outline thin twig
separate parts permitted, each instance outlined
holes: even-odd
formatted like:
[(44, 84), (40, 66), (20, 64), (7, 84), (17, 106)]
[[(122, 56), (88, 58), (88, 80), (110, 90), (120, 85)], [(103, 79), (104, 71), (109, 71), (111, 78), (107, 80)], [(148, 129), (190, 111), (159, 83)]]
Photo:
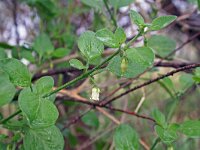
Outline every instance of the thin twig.
[(158, 81), (166, 77), (174, 75), (174, 74), (179, 72), (182, 71), (188, 70), (193, 68), (200, 67), (200, 63), (195, 64), (189, 65), (188, 65), (177, 69), (170, 72), (168, 72), (168, 73), (154, 79), (152, 79), (146, 82), (136, 86), (135, 87), (128, 90), (123, 93), (120, 94), (111, 99), (106, 101), (103, 103), (102, 104), (102, 105), (106, 105), (125, 95), (136, 90), (146, 86), (153, 83)]
[[(74, 99), (68, 99), (68, 101), (78, 102), (81, 103), (86, 104), (92, 106), (91, 108), (100, 107), (102, 107), (110, 110), (113, 111), (121, 112), (127, 114), (140, 118), (144, 119), (154, 122), (156, 121), (152, 118), (144, 115), (137, 114), (137, 113), (126, 110), (121, 109), (110, 106), (98, 104), (99, 103), (94, 103), (89, 101), (85, 101)], [(63, 97), (59, 97), (58, 99), (63, 99)]]

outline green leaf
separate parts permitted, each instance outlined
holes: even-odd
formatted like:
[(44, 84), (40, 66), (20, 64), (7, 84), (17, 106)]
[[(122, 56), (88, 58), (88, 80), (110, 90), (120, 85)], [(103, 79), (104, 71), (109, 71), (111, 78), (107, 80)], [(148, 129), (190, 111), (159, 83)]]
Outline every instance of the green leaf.
[(119, 55), (115, 56), (109, 63), (107, 69), (115, 74), (115, 75), (124, 77), (128, 78), (132, 78), (137, 76), (138, 75), (142, 73), (148, 68), (153, 65), (154, 59), (154, 54), (151, 48), (145, 47), (139, 47), (137, 48), (133, 48), (127, 49), (125, 53), (128, 60), (127, 67), (126, 71), (123, 74), (121, 70), (121, 65), (122, 59)]
[(83, 69), (87, 68), (85, 67), (87, 66), (84, 66), (82, 62), (77, 59), (72, 59), (69, 61), (70, 65), (71, 66), (80, 70)]
[(55, 105), (51, 102), (47, 100), (43, 99), (41, 99), (39, 109), (36, 117), (31, 123), (31, 127), (34, 128), (43, 128), (51, 126), (55, 124), (57, 119), (58, 119), (59, 114), (57, 109)]
[(0, 59), (3, 59), (7, 57), (7, 55), (4, 49), (2, 48), (0, 48)]
[(176, 46), (176, 42), (173, 40), (165, 36), (160, 35), (156, 35), (152, 36), (150, 39), (149, 38), (147, 43), (148, 47), (151, 47), (155, 52), (155, 53), (161, 57), (165, 57), (169, 55), (174, 49), (175, 51)]
[(110, 47), (116, 48), (117, 46), (118, 48), (118, 43), (116, 43), (114, 34), (108, 29), (106, 28), (102, 29), (101, 29), (97, 31), (95, 35), (96, 35), (96, 37), (106, 45)]
[(103, 2), (100, 0), (81, 0), (82, 3), (86, 5), (99, 11), (101, 11), (103, 7)]
[(139, 27), (143, 26), (145, 23), (143, 17), (137, 12), (133, 10), (131, 10), (130, 13), (130, 17), (133, 22), (134, 23)]
[(31, 122), (36, 118), (39, 108), (40, 104), (40, 100), (39, 96), (32, 92), (31, 92), (30, 88), (26, 88), (24, 89), (20, 92), (18, 100), (19, 106), (24, 115), (26, 116), (29, 121), (30, 122)]
[(139, 142), (138, 138), (139, 139), (137, 134), (135, 130), (131, 127), (130, 126), (125, 124), (121, 124), (115, 131), (114, 135), (114, 139), (115, 149), (118, 150), (138, 150), (139, 148)]
[(15, 87), (10, 81), (8, 75), (3, 72), (0, 69), (0, 106), (2, 106), (10, 102), (14, 97), (16, 91)]
[(25, 65), (23, 63), (16, 59), (10, 58), (12, 59), (4, 59), (0, 60), (0, 68), (9, 75), (10, 80), (14, 85), (24, 87), (30, 86), (31, 82), (31, 75), (29, 71)]
[(167, 77), (157, 82), (161, 85), (161, 88), (162, 86), (171, 97), (174, 101), (174, 103), (177, 99), (177, 97), (175, 93), (176, 93), (176, 91), (174, 85), (172, 81), (169, 77)]
[(168, 77), (166, 77), (160, 81), (169, 89), (175, 92), (176, 91), (172, 80)]
[(200, 121), (198, 120), (190, 120), (186, 121), (180, 124), (180, 126), (179, 131), (189, 137), (194, 138), (200, 137)]
[(181, 87), (181, 89), (183, 92), (189, 88), (194, 84), (193, 76), (190, 74), (184, 74), (180, 76), (179, 80)]
[(94, 60), (96, 58), (100, 57), (104, 49), (104, 46), (102, 42), (98, 40), (95, 36), (95, 33), (91, 31), (87, 31), (85, 32), (79, 37), (78, 42), (78, 46), (82, 54), (90, 61)]
[(38, 53), (40, 56), (41, 57), (45, 54), (49, 54), (54, 51), (54, 47), (51, 41), (50, 42), (50, 38), (45, 34), (43, 33), (41, 34), (37, 37), (36, 38), (33, 45), (33, 49), (37, 52), (38, 52)]
[(169, 16), (162, 16), (157, 18), (152, 21), (152, 24), (150, 28), (152, 29), (150, 30), (159, 30), (164, 28), (170, 24), (175, 20), (176, 20), (177, 17), (172, 15), (167, 15)]
[(170, 124), (172, 125), (168, 126), (169, 127), (165, 129), (157, 125), (155, 126), (155, 130), (158, 135), (162, 141), (163, 142), (166, 144), (170, 145), (171, 143), (175, 141), (178, 137), (177, 133), (176, 133), (178, 129), (179, 126), (176, 124)]
[(119, 27), (116, 29), (116, 30), (114, 35), (116, 40), (120, 46), (122, 44), (126, 41), (126, 34), (123, 28)]
[(158, 124), (164, 128), (168, 127), (167, 126), (167, 124), (164, 114), (157, 109), (153, 109), (155, 110), (152, 112), (152, 115), (156, 122)]
[(33, 63), (35, 62), (35, 58), (33, 56), (31, 51), (25, 50), (21, 50), (23, 51), (19, 51), (21, 52), (20, 55), (23, 59), (24, 58)]
[(99, 124), (99, 121), (97, 116), (95, 112), (91, 112), (87, 113), (87, 114), (83, 116), (81, 120), (87, 125), (93, 127), (98, 128)]
[(200, 67), (199, 67), (195, 69), (195, 75), (193, 76), (193, 80), (197, 82), (198, 83), (200, 83)]
[(125, 42), (126, 38), (126, 35), (123, 29), (124, 28), (117, 28), (114, 35), (109, 29), (105, 28), (104, 29), (98, 30), (95, 35), (96, 35), (97, 38), (101, 41), (107, 46), (113, 48), (119, 48), (121, 44)]
[(64, 148), (64, 140), (62, 135), (58, 128), (56, 126), (52, 126), (47, 128), (34, 130), (35, 129), (29, 129), (25, 130), (25, 136), (23, 141), (24, 149), (27, 150), (63, 150)]
[(60, 58), (66, 56), (70, 53), (70, 50), (66, 48), (60, 48), (56, 49), (54, 52), (53, 50), (52, 56), (58, 58)]
[(38, 95), (42, 97), (43, 96), (46, 94), (51, 91), (54, 85), (54, 79), (50, 76), (45, 76), (36, 81), (35, 85), (34, 86)]
[(34, 7), (32, 6), (36, 7), (40, 17), (43, 19), (49, 20), (53, 18), (56, 14), (57, 9), (55, 3), (50, 0), (28, 0), (24, 1), (27, 2), (30, 6)]
[(78, 138), (75, 134), (74, 136), (72, 132), (74, 131), (71, 132), (69, 128), (68, 130), (67, 127), (63, 132), (62, 130), (62, 135), (63, 133), (64, 137), (66, 137), (66, 138), (69, 142), (70, 147), (76, 148), (75, 147), (78, 143), (78, 139), (76, 138)]
[(15, 46), (9, 45), (9, 44), (4, 42), (0, 42), (0, 47), (6, 49), (11, 49)]
[(116, 9), (121, 8), (119, 7), (123, 7), (129, 5), (135, 1), (133, 0), (109, 0), (110, 4)]

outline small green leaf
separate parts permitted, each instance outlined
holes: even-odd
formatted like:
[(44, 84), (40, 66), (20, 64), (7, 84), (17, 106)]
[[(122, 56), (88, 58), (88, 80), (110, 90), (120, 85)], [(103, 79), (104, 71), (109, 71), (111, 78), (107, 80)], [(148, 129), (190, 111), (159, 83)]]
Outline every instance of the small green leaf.
[(155, 109), (152, 113), (152, 115), (156, 122), (158, 124), (164, 128), (168, 127), (167, 126), (167, 124), (164, 114), (162, 113), (157, 109)]
[(190, 74), (184, 74), (180, 76), (179, 80), (181, 87), (181, 89), (183, 92), (194, 84), (193, 76)]
[(115, 38), (115, 36), (109, 29), (105, 28), (104, 29), (98, 30), (96, 33), (96, 37), (101, 41), (107, 46), (112, 48), (116, 48), (120, 46), (119, 45), (116, 41)]
[(10, 58), (12, 59), (8, 58), (10, 59), (4, 59), (0, 60), (0, 68), (9, 75), (10, 80), (14, 85), (24, 87), (30, 86), (31, 82), (31, 75), (28, 69), (27, 68), (23, 63), (16, 59)]
[(177, 17), (172, 15), (167, 15), (169, 16), (162, 16), (157, 18), (152, 21), (152, 24), (150, 28), (152, 29), (150, 30), (159, 30), (164, 28), (170, 24), (175, 20), (176, 20)]
[(170, 145), (171, 143), (175, 141), (178, 137), (176, 132), (178, 128), (179, 127), (175, 124), (170, 125), (169, 127), (165, 129), (157, 125), (155, 126), (155, 130), (158, 135), (162, 141), (163, 142), (166, 144)]
[(114, 139), (115, 149), (118, 150), (138, 150), (139, 148), (139, 142), (138, 138), (139, 139), (137, 134), (135, 130), (131, 127), (130, 126), (125, 124), (121, 124), (115, 131), (114, 135)]
[(78, 46), (80, 50), (83, 55), (84, 56), (90, 61), (91, 61), (101, 56), (102, 53), (104, 49), (104, 46), (102, 42), (98, 40), (95, 36), (95, 33), (91, 31), (87, 31), (85, 32), (79, 37), (78, 42)]
[(57, 119), (58, 119), (59, 114), (57, 109), (55, 105), (51, 102), (47, 100), (43, 99), (41, 99), (39, 109), (35, 119), (31, 122), (31, 127), (34, 128), (38, 129), (39, 128), (43, 128), (51, 126), (55, 124)]
[(41, 34), (37, 37), (36, 38), (34, 42), (33, 47), (36, 52), (38, 52), (38, 53), (40, 56), (41, 58), (44, 54), (48, 54), (51, 53), (54, 49), (54, 47), (51, 41), (50, 42), (50, 38), (45, 34), (43, 33)]
[(66, 138), (69, 142), (70, 147), (75, 148), (75, 147), (78, 143), (78, 137), (71, 132), (74, 132), (69, 129), (67, 127), (63, 132), (62, 130), (62, 135), (63, 133), (64, 137), (66, 137)]
[(101, 41), (107, 46), (113, 48), (119, 48), (122, 43), (124, 43), (126, 39), (126, 35), (123, 29), (121, 28), (117, 28), (114, 35), (109, 29), (105, 28), (104, 29), (98, 30), (95, 35), (96, 35), (97, 38)]
[(119, 46), (125, 42), (126, 40), (126, 35), (124, 29), (120, 27), (119, 26), (116, 30), (114, 35), (117, 42), (118, 42)]
[(172, 80), (168, 77), (165, 78), (160, 81), (169, 89), (175, 92), (175, 90), (176, 92), (175, 87)]
[(33, 63), (35, 62), (35, 60), (34, 56), (33, 56), (31, 51), (26, 50), (22, 50), (20, 54), (21, 58), (24, 58)]
[(91, 112), (87, 113), (87, 114), (83, 116), (81, 120), (87, 125), (93, 127), (98, 128), (99, 125), (99, 121), (96, 113), (94, 112)]
[(198, 8), (200, 11), (200, 0), (197, 0)]
[(53, 50), (52, 56), (58, 58), (60, 58), (66, 56), (70, 53), (70, 50), (66, 48), (60, 48), (56, 49), (54, 52)]
[(54, 17), (55, 17), (56, 13), (58, 10), (54, 2), (50, 0), (25, 0), (25, 2), (26, 2), (33, 7), (33, 6), (36, 7), (37, 11), (38, 11), (39, 15), (41, 18), (42, 19), (50, 20), (51, 19)]
[(39, 96), (32, 92), (31, 92), (30, 88), (26, 88), (24, 89), (20, 92), (18, 100), (19, 106), (23, 113), (27, 118), (30, 121), (28, 122), (32, 122), (36, 117), (39, 109), (40, 104), (40, 100)]
[(0, 106), (2, 106), (10, 102), (14, 97), (16, 91), (15, 87), (10, 81), (8, 75), (3, 72), (0, 69)]
[(103, 2), (99, 0), (81, 0), (82, 3), (86, 5), (99, 11), (101, 11), (103, 7)]
[(134, 23), (139, 27), (143, 26), (145, 23), (143, 17), (137, 12), (133, 10), (131, 10), (130, 13), (130, 17), (133, 22)]
[[(33, 87), (33, 91), (42, 98), (49, 92), (51, 91), (54, 85), (54, 79), (50, 76), (45, 76), (36, 81), (35, 85)], [(56, 98), (56, 94), (54, 94), (48, 97), (43, 98), (45, 99), (48, 100), (52, 102), (54, 102), (55, 98)]]
[(56, 126), (52, 126), (47, 128), (34, 130), (35, 129), (29, 129), (25, 130), (25, 136), (23, 141), (23, 145), (25, 150), (63, 150), (64, 148), (64, 140), (62, 135), (58, 128)]
[(51, 91), (54, 85), (54, 79), (50, 76), (45, 76), (36, 81), (35, 85), (34, 86), (38, 95), (42, 97), (43, 96), (46, 94)]
[(158, 55), (161, 57), (165, 57), (169, 55), (174, 49), (175, 51), (176, 46), (176, 42), (173, 40), (165, 36), (160, 35), (156, 35), (152, 36), (150, 39), (149, 38), (147, 43), (148, 47), (151, 47), (156, 53)]
[(164, 88), (166, 92), (170, 95), (173, 100), (176, 101), (177, 99), (177, 97), (175, 93), (176, 93), (176, 91), (174, 85), (172, 81), (169, 77), (167, 77), (157, 82), (162, 86), (160, 87), (163, 87)]
[(122, 58), (118, 55), (113, 58), (109, 63), (107, 69), (115, 74), (115, 75), (124, 77), (128, 78), (132, 78), (142, 73), (149, 67), (153, 65), (154, 59), (154, 54), (151, 48), (145, 47), (139, 47), (137, 48), (131, 48), (126, 50), (125, 52), (127, 59), (127, 66), (128, 64), (126, 71), (122, 73), (121, 66)]
[(200, 83), (200, 67), (199, 67), (195, 69), (195, 75), (193, 76), (193, 80), (197, 82), (198, 83)]
[(0, 59), (3, 59), (7, 57), (7, 55), (4, 49), (2, 48), (0, 48)]
[(180, 126), (179, 131), (189, 137), (194, 138), (200, 137), (200, 121), (198, 120), (187, 120), (189, 121), (185, 121), (185, 122), (180, 124)]
[(8, 49), (12, 49), (14, 46), (7, 44), (9, 43), (4, 42), (0, 42), (0, 48)]
[(69, 61), (70, 65), (71, 66), (80, 70), (83, 69), (87, 68), (85, 67), (87, 66), (84, 66), (82, 62), (77, 59), (72, 59)]
[(110, 4), (116, 9), (117, 9), (121, 7), (127, 6), (134, 2), (134, 0), (109, 0)]

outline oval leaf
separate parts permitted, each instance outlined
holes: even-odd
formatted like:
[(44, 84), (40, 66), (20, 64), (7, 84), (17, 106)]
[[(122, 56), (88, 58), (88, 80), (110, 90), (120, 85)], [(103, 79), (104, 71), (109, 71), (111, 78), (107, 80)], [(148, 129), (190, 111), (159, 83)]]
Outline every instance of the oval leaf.
[(130, 13), (130, 17), (133, 22), (134, 23), (139, 27), (145, 24), (143, 17), (137, 12), (133, 10), (131, 10)]
[(187, 121), (181, 124), (180, 125), (179, 131), (184, 134), (190, 137), (195, 138), (200, 137), (200, 121), (198, 120), (190, 120), (188, 121)]
[(153, 118), (155, 119), (156, 123), (163, 127), (166, 127), (167, 125), (167, 124), (164, 114), (162, 113), (157, 109), (155, 109), (152, 113)]
[(2, 48), (0, 48), (0, 59), (4, 59), (7, 58), (7, 55), (4, 49)]
[(109, 70), (118, 76), (120, 76), (128, 78), (132, 78), (142, 73), (149, 67), (153, 65), (154, 59), (154, 54), (151, 48), (145, 47), (137, 47), (139, 48), (134, 48), (128, 49), (126, 50), (126, 54), (128, 61), (127, 66), (128, 64), (126, 71), (122, 73), (121, 69), (121, 65), (122, 59), (119, 55), (114, 57), (109, 63), (108, 68), (107, 66), (108, 70)]
[(39, 96), (32, 92), (31, 92), (30, 88), (26, 88), (24, 89), (20, 92), (18, 100), (19, 106), (23, 113), (27, 118), (31, 123), (36, 117), (39, 109), (40, 104), (40, 100)]
[(47, 55), (47, 53), (51, 53), (54, 49), (54, 47), (50, 39), (46, 34), (43, 33), (41, 34), (37, 37), (36, 38), (33, 45), (34, 50), (37, 51), (40, 56), (42, 56), (46, 53)]
[(167, 15), (169, 16), (162, 16), (157, 18), (152, 21), (152, 24), (150, 28), (152, 29), (150, 30), (159, 30), (164, 28), (173, 22), (177, 17), (172, 15)]
[(101, 11), (103, 7), (103, 2), (98, 0), (81, 0), (81, 2), (88, 6), (97, 10)]
[(102, 53), (104, 49), (104, 46), (102, 42), (98, 40), (95, 36), (95, 33), (91, 31), (87, 31), (85, 32), (79, 37), (78, 42), (78, 46), (81, 52), (88, 60), (92, 60), (100, 56), (101, 56)]
[(91, 112), (87, 113), (87, 114), (83, 116), (81, 120), (87, 125), (92, 127), (96, 127), (96, 129), (99, 125), (99, 121), (97, 116), (95, 112)]
[(20, 54), (21, 58), (25, 58), (26, 59), (32, 63), (36, 62), (35, 61), (35, 60), (34, 56), (33, 56), (31, 51), (21, 49), (23, 50), (19, 51), (22, 52)]
[(52, 56), (58, 58), (64, 57), (65, 56), (69, 54), (70, 52), (70, 50), (66, 48), (60, 48), (56, 49), (54, 52), (53, 50)]
[(54, 85), (54, 81), (52, 77), (50, 76), (46, 76), (44, 77), (43, 77), (36, 81), (35, 85), (34, 86), (38, 95), (42, 97), (42, 96), (51, 91)]
[(6, 74), (1, 71), (0, 72), (0, 106), (2, 106), (10, 102), (13, 98), (15, 94), (16, 90), (14, 85), (10, 82), (9, 78)]
[(16, 59), (10, 58), (12, 59), (4, 59), (0, 60), (0, 65), (1, 69), (9, 75), (10, 80), (14, 85), (24, 87), (30, 86), (31, 82), (31, 75), (29, 71), (25, 65), (23, 63)]
[(56, 126), (52, 126), (47, 128), (34, 130), (35, 129), (27, 129), (25, 132), (25, 136), (23, 141), (23, 145), (25, 150), (63, 150), (64, 148), (64, 140), (62, 135), (58, 128)]
[(109, 0), (110, 3), (115, 9), (129, 5), (133, 2), (135, 1), (133, 0)]
[(77, 59), (72, 59), (69, 61), (70, 65), (71, 66), (80, 70), (83, 69), (87, 68), (85, 67), (87, 66), (84, 66), (82, 62)]
[(120, 125), (115, 131), (114, 136), (114, 142), (116, 150), (138, 150), (139, 146), (139, 140), (138, 136), (136, 132), (133, 128), (128, 125), (124, 124)]
[(96, 35), (97, 38), (101, 41), (107, 46), (112, 48), (116, 48), (120, 47), (120, 46), (124, 41), (125, 43), (126, 37), (126, 35), (123, 29), (121, 28), (117, 28), (114, 35), (109, 29), (105, 28), (104, 29), (98, 30), (95, 35)]
[(174, 124), (171, 125), (167, 128), (166, 129), (161, 127), (157, 125), (155, 126), (155, 130), (158, 135), (162, 141), (163, 142), (167, 144), (170, 144), (175, 141), (178, 137), (176, 132), (178, 128), (178, 125)]
[(41, 100), (38, 112), (36, 117), (31, 123), (31, 127), (34, 128), (41, 128), (48, 127), (55, 124), (55, 123), (58, 118), (59, 114), (57, 109), (55, 105), (51, 102), (47, 100), (43, 99), (41, 99)]
[(114, 35), (115, 37), (116, 42), (120, 45), (119, 46), (125, 42), (126, 40), (126, 35), (124, 29), (120, 27), (119, 26), (116, 30)]

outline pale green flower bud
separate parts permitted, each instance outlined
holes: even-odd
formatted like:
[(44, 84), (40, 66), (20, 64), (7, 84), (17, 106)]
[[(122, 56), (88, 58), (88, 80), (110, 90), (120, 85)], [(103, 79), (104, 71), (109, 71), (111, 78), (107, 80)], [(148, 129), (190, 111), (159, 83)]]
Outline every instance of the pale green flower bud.
[(91, 98), (90, 99), (95, 101), (99, 101), (99, 99), (100, 89), (98, 87), (94, 87), (93, 89), (92, 87), (92, 91)]

